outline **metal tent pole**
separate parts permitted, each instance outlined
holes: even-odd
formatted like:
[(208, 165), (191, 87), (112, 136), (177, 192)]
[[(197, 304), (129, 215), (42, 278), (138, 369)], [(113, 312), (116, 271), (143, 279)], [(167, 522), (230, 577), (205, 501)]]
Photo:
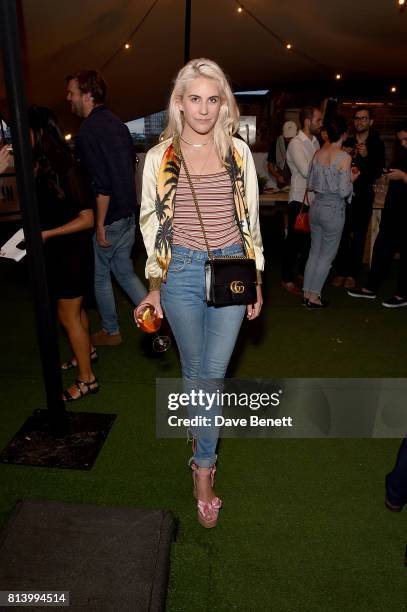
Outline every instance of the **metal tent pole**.
[(192, 0), (186, 0), (185, 5), (185, 22), (184, 45), (184, 65), (190, 60), (190, 44), (191, 22), (191, 6)]
[(40, 356), (45, 387), (47, 404), (51, 419), (62, 421), (65, 413), (64, 403), (61, 398), (62, 386), (56, 324), (48, 293), (40, 227), (33, 172), (33, 164), (27, 113), (27, 106), (22, 68), (16, 7), (16, 2), (8, 0), (0, 0), (0, 31), (6, 87), (11, 119), (11, 128), (17, 180), (27, 252), (28, 264), (35, 309)]

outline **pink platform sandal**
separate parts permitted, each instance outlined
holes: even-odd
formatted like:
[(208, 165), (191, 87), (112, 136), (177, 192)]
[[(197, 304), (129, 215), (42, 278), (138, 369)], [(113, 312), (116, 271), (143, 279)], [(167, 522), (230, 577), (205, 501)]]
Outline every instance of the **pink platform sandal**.
[(197, 501), (197, 508), (198, 512), (197, 515), (198, 521), (204, 528), (212, 528), (216, 526), (219, 512), (222, 506), (222, 500), (215, 496), (209, 503), (198, 499), (197, 493), (196, 480), (197, 478), (209, 475), (211, 480), (211, 485), (213, 488), (216, 470), (216, 466), (214, 465), (210, 468), (203, 468), (198, 466), (194, 463), (191, 463), (192, 474), (194, 485), (194, 496)]

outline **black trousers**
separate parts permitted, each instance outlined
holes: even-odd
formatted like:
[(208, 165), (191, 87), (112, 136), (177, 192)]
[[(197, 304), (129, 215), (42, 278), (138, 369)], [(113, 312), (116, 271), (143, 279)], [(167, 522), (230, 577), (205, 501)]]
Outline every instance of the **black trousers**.
[(395, 253), (399, 250), (400, 256), (397, 289), (395, 293), (401, 297), (407, 299), (407, 241), (406, 237), (407, 227), (407, 202), (395, 202), (389, 201), (383, 210), (378, 234), (374, 245), (372, 257), (371, 267), (365, 287), (372, 291), (376, 292), (384, 281), (389, 272)]
[(308, 258), (310, 247), (310, 234), (305, 232), (296, 231), (294, 228), (295, 219), (300, 211), (302, 203), (297, 201), (291, 201), (288, 205), (288, 209), (287, 213), (288, 217), (287, 234), (284, 241), (283, 248), (282, 271), (282, 279), (284, 283), (293, 282), (296, 273), (304, 274), (304, 269)]
[(372, 213), (372, 208), (374, 197), (374, 193), (369, 192), (357, 195), (353, 198), (351, 203), (347, 205), (346, 210), (345, 224), (340, 245), (337, 256), (334, 262), (333, 266), (337, 275), (347, 277), (347, 276), (355, 278), (359, 273), (362, 267), (364, 250), (368, 228)]
[(386, 488), (387, 496), (390, 502), (397, 505), (404, 505), (407, 501), (407, 439), (404, 439), (400, 447), (397, 458), (395, 467), (394, 467), (393, 471), (386, 476)]

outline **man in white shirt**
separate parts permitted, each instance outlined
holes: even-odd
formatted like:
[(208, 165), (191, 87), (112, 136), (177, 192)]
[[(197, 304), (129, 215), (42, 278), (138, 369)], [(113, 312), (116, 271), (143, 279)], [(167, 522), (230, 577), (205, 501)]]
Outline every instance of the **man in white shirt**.
[(294, 230), (295, 220), (301, 208), (305, 193), (309, 168), (315, 153), (319, 148), (319, 143), (316, 137), (320, 132), (322, 127), (322, 114), (319, 109), (309, 106), (300, 110), (299, 119), (301, 128), (296, 136), (290, 141), (287, 151), (287, 161), (292, 175), (289, 195), (287, 235), (284, 242), (282, 269), (282, 286), (291, 293), (301, 295), (302, 291), (294, 282), (295, 272), (298, 264), (301, 275), (308, 256), (310, 244), (310, 237), (307, 233)]

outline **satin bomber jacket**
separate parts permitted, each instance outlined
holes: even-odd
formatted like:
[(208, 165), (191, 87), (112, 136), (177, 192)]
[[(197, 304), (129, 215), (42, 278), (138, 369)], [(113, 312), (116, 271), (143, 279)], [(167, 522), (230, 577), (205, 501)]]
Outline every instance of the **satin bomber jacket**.
[[(142, 196), (140, 214), (140, 227), (147, 253), (145, 275), (150, 281), (150, 289), (159, 288), (160, 282), (165, 280), (171, 257), (172, 233), (172, 225), (175, 194), (179, 175), (180, 161), (176, 153), (176, 145), (172, 138), (160, 143), (147, 152), (143, 173)], [(236, 182), (238, 186), (234, 191), (236, 214), (242, 233), (246, 253), (248, 257), (255, 259), (259, 280), (264, 266), (263, 248), (259, 220), (259, 207), (257, 174), (251, 152), (245, 141), (233, 137), (234, 150), (232, 159), (235, 169)]]

